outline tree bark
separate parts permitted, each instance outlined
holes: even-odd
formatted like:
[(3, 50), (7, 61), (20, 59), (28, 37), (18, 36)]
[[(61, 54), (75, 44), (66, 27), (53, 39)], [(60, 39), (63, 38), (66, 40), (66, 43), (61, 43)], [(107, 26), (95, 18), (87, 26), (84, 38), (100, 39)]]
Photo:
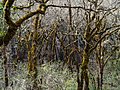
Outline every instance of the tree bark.
[(4, 45), (3, 49), (3, 53), (4, 65), (4, 78), (5, 88), (8, 87), (8, 73), (7, 60), (6, 51), (6, 47)]
[(89, 81), (88, 72), (87, 68), (88, 70), (89, 57), (89, 44), (86, 44), (86, 45), (83, 52), (83, 59), (81, 69), (81, 86), (79, 90), (89, 90)]
[(44, 10), (39, 7), (42, 5), (39, 6), (37, 10), (29, 13), (22, 17), (14, 23), (11, 18), (10, 16), (11, 14), (11, 10), (10, 10), (15, 0), (6, 0), (6, 3), (4, 0), (3, 4), (4, 2), (4, 18), (5, 18), (7, 25), (8, 23), (8, 28), (7, 32), (5, 36), (0, 38), (0, 46), (2, 46), (4, 44), (6, 47), (9, 43), (9, 42), (13, 37), (15, 35), (18, 28), (19, 26), (20, 28), (20, 26), (24, 21), (33, 16), (39, 13), (41, 14), (45, 14), (46, 8), (46, 6), (44, 6)]

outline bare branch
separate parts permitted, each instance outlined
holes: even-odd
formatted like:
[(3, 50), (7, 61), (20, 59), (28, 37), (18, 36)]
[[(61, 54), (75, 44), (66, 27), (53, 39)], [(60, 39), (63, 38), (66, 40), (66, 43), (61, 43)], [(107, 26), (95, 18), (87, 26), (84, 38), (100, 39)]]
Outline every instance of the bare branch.
[(50, 0), (35, 0), (36, 2), (41, 4), (42, 3), (46, 3)]
[(13, 9), (17, 9), (21, 10), (29, 8), (35, 4), (33, 3), (27, 6), (18, 6), (20, 7), (16, 6), (13, 6)]
[(107, 32), (99, 39), (93, 47), (94, 48), (91, 48), (89, 52), (92, 52), (103, 39), (107, 36), (109, 36), (113, 33), (120, 30), (120, 28), (117, 28), (117, 29)]
[(115, 53), (115, 49), (116, 50), (120, 47), (115, 47), (114, 50), (113, 49), (105, 60), (103, 66), (104, 68), (105, 66), (109, 60), (109, 58)]
[(92, 9), (88, 9), (81, 6), (65, 6), (53, 5), (47, 5), (47, 9), (48, 7), (52, 7), (63, 8), (73, 8), (74, 9), (79, 8), (84, 10), (88, 10), (86, 11), (90, 10), (96, 12), (96, 11)]

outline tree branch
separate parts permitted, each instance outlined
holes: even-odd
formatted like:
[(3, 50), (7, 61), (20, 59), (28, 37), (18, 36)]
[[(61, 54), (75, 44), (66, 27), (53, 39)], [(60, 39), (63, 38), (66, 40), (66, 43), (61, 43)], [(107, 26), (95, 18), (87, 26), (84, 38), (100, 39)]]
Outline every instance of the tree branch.
[(29, 8), (35, 4), (33, 3), (28, 6), (18, 6), (20, 7), (16, 6), (12, 6), (13, 9), (17, 9), (21, 10)]
[(4, 6), (4, 16), (6, 17), (4, 17), (6, 21), (7, 25), (8, 23), (8, 28), (7, 32), (5, 36), (0, 38), (0, 46), (2, 46), (4, 44), (6, 47), (8, 45), (10, 40), (12, 39), (16, 32), (18, 27), (20, 27), (20, 26), (24, 21), (33, 16), (39, 13), (41, 14), (45, 14), (46, 6), (44, 9), (40, 8), (41, 4), (39, 7), (36, 11), (32, 12), (29, 13), (24, 16), (14, 23), (11, 18), (10, 15), (11, 14), (10, 10), (14, 2), (14, 0), (7, 0)]
[(96, 11), (92, 9), (88, 9), (81, 6), (65, 6), (53, 5), (47, 5), (48, 6), (45, 8), (52, 7), (65, 8), (74, 8), (72, 9), (80, 8), (84, 10), (88, 10), (86, 11), (90, 10), (96, 12)]
[(29, 13), (24, 16), (17, 21), (16, 20), (16, 25), (19, 26), (26, 20), (31, 17), (39, 13), (41, 14), (45, 14), (45, 11), (42, 11), (40, 8), (36, 10), (37, 11), (31, 12)]
[(93, 47), (94, 48), (91, 48), (89, 52), (92, 52), (103, 39), (107, 36), (109, 36), (113, 33), (120, 30), (120, 28), (117, 28), (117, 29), (107, 32), (105, 32), (107, 33), (103, 35), (96, 43)]
[(11, 20), (10, 13), (11, 15), (10, 9), (12, 5), (14, 2), (14, 0), (7, 0), (4, 6), (4, 17), (6, 21), (6, 22), (9, 26), (13, 26), (16, 27), (15, 23)]

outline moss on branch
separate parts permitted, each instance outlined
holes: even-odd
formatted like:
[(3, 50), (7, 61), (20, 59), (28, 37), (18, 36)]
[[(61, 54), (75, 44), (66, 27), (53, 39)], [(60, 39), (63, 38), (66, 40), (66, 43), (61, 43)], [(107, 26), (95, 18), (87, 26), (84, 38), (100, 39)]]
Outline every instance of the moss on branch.
[(35, 15), (39, 13), (41, 14), (45, 14), (46, 8), (47, 7), (42, 5), (42, 9), (40, 4), (40, 6), (39, 6), (37, 10), (29, 13), (19, 19), (15, 22), (13, 22), (10, 16), (11, 15), (11, 11), (10, 10), (15, 0), (5, 0), (4, 5), (4, 17), (6, 21), (6, 22), (8, 25), (8, 29), (5, 36), (1, 38), (0, 39), (0, 46), (4, 44), (6, 46), (7, 46), (9, 42), (13, 37), (16, 33), (18, 26), (19, 28), (21, 24), (26, 20)]

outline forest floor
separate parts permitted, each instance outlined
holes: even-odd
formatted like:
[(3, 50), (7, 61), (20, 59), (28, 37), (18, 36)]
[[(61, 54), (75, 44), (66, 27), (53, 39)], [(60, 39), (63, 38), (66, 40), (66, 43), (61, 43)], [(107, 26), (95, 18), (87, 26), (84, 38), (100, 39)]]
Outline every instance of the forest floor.
[[(62, 62), (54, 62), (52, 63), (47, 63), (40, 66), (38, 66), (38, 75), (36, 80), (38, 84), (36, 85), (41, 88), (43, 89), (41, 90), (77, 90), (77, 88), (76, 71), (71, 72), (65, 64), (64, 67)], [(28, 88), (32, 87), (32, 83), (33, 83), (30, 79), (27, 74), (27, 64), (20, 63), (15, 71), (13, 68), (9, 68), (9, 72), (8, 70), (9, 76), (9, 85), (8, 90), (29, 90), (26, 88)], [(110, 62), (108, 62), (104, 70), (103, 85), (103, 90), (120, 90), (120, 59), (118, 60), (114, 60)], [(97, 75), (95, 70), (94, 72), (94, 70), (90, 72), (93, 74), (89, 74), (90, 84), (90, 90), (97, 90), (96, 87), (96, 81), (93, 80), (95, 80)], [(3, 69), (1, 64), (0, 67), (0, 90), (4, 90), (3, 85), (4, 87), (3, 73)], [(12, 69), (12, 71), (10, 70)]]

